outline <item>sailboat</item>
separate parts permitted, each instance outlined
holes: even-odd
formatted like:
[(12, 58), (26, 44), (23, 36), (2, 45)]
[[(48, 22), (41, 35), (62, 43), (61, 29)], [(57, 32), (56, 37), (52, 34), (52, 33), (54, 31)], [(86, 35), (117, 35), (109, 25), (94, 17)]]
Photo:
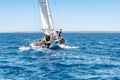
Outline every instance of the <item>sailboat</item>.
[(62, 30), (61, 28), (59, 32), (57, 31), (55, 31), (52, 18), (51, 14), (48, 0), (38, 0), (40, 8), (40, 13), (42, 25), (42, 32), (44, 33), (44, 37), (38, 41), (34, 42), (32, 42), (31, 41), (30, 46), (33, 50), (33, 48), (50, 48), (58, 46), (60, 44), (64, 44), (65, 43), (65, 39), (61, 36)]

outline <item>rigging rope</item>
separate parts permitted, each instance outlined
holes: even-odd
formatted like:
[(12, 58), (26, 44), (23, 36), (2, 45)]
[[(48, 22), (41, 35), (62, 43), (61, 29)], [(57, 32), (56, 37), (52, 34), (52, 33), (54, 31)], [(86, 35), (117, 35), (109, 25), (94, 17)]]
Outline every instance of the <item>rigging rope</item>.
[(54, 8), (56, 15), (55, 14), (56, 18), (57, 22), (56, 20), (57, 24), (56, 27), (60, 25), (60, 22), (58, 12), (57, 2), (58, 1), (54, 0), (54, 2), (55, 10)]
[[(32, 0), (33, 5), (32, 3), (33, 9), (33, 22), (34, 26), (32, 27), (35, 27), (37, 29), (37, 26), (38, 28), (40, 30), (37, 30), (38, 32), (37, 31), (36, 37), (38, 38), (40, 37), (40, 34), (37, 34), (40, 33), (41, 29), (40, 26), (38, 26), (36, 25), (39, 24), (40, 25), (41, 24), (36, 21), (41, 19), (36, 18), (38, 17), (38, 14), (40, 14), (39, 11), (39, 3), (38, 3), (39, 1), (34, 2), (36, 1), (34, 0)], [(33, 39), (35, 36), (33, 35), (31, 35)], [(37, 2), (38, 4), (36, 4)], [(40, 22), (40, 21), (39, 20), (39, 22)]]

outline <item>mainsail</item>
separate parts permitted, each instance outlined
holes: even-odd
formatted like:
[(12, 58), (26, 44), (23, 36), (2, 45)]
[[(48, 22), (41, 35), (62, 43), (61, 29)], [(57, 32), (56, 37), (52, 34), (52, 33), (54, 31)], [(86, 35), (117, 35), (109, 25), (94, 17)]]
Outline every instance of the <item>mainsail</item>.
[(40, 11), (42, 24), (42, 29), (45, 35), (50, 35), (53, 30), (54, 30), (53, 23), (50, 11), (48, 0), (39, 0), (40, 7)]

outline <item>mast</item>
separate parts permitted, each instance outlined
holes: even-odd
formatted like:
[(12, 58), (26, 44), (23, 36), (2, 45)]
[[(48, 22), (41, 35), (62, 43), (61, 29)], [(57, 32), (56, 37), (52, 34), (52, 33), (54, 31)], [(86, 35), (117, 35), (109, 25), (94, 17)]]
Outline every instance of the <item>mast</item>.
[(49, 6), (49, 4), (48, 0), (39, 0), (40, 8), (40, 12), (42, 24), (42, 29), (44, 33), (44, 34), (49, 35), (51, 34), (52, 30), (54, 30), (54, 28), (51, 14)]

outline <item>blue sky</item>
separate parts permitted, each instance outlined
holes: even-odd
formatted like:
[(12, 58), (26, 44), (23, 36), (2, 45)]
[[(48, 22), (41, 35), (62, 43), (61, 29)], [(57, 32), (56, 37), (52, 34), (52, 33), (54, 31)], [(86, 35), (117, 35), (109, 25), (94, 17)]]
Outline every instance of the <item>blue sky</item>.
[[(120, 31), (120, 0), (49, 0), (50, 4), (50, 6), (54, 23), (55, 29), (57, 29), (57, 30), (61, 28), (65, 31)], [(33, 31), (41, 31), (41, 21), (39, 13), (38, 0), (0, 0), (0, 32), (16, 32)]]

